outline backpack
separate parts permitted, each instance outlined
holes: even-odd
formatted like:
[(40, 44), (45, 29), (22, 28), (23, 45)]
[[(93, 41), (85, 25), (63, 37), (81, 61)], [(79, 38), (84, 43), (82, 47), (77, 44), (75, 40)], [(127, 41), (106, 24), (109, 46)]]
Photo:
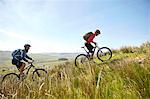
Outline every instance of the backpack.
[(86, 42), (90, 36), (94, 34), (91, 32), (89, 32), (87, 33), (83, 36), (83, 38)]
[(16, 49), (18, 50), (13, 51), (11, 55), (12, 55), (13, 59), (14, 59), (14, 58), (18, 60), (22, 60), (23, 55), (23, 51), (20, 49)]

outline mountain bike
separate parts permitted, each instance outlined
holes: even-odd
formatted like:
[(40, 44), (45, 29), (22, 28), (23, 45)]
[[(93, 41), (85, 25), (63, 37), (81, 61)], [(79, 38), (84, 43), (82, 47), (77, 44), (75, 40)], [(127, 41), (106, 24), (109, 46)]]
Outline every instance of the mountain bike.
[(75, 66), (78, 67), (82, 67), (84, 64), (84, 66), (89, 64), (90, 60), (92, 60), (95, 52), (97, 57), (100, 61), (104, 62), (110, 60), (112, 56), (112, 52), (111, 49), (110, 49), (107, 47), (98, 47), (96, 43), (95, 46), (93, 49), (93, 53), (91, 56), (88, 50), (87, 52), (86, 46), (80, 47), (83, 48), (85, 50), (86, 54), (80, 54), (76, 56), (75, 61)]
[(1, 93), (6, 94), (11, 94), (16, 92), (16, 89), (20, 88), (19, 87), (19, 83), (24, 80), (28, 76), (29, 72), (31, 69), (31, 67), (33, 71), (30, 77), (29, 75), (29, 79), (30, 78), (34, 81), (40, 82), (44, 81), (47, 76), (47, 71), (45, 69), (37, 68), (32, 64), (34, 63), (32, 63), (23, 70), (26, 71), (26, 73), (22, 76), (18, 75), (20, 74), (14, 73), (9, 73), (3, 76), (1, 84)]

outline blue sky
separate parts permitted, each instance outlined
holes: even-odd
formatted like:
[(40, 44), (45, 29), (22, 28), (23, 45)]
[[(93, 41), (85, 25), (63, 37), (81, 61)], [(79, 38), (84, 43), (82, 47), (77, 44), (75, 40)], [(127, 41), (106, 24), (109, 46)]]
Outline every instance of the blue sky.
[(29, 43), (32, 45), (31, 52), (78, 52), (83, 50), (80, 48), (84, 43), (82, 37), (85, 33), (90, 31), (94, 32), (96, 29), (100, 29), (102, 33), (100, 36), (96, 37), (94, 41), (95, 41), (101, 46), (107, 46), (111, 48), (119, 48), (123, 46), (138, 46), (143, 43), (150, 40), (150, 0), (0, 0), (0, 50), (9, 50), (11, 51), (18, 48), (23, 48), (24, 43)]

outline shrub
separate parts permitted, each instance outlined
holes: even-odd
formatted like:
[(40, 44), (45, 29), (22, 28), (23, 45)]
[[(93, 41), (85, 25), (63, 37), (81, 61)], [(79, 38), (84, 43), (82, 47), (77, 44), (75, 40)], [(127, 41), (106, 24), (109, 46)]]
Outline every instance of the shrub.
[(129, 46), (131, 47), (124, 46), (126, 47), (122, 47), (120, 50), (121, 52), (126, 53), (133, 53), (133, 47)]

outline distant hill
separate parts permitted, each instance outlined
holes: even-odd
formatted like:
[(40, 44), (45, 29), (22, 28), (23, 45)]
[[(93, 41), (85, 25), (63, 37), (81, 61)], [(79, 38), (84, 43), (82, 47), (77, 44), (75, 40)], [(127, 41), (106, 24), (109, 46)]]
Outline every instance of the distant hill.
[(11, 59), (11, 51), (0, 51), (0, 63), (3, 63)]
[(3, 60), (7, 59), (10, 59), (11, 53), (11, 51), (0, 51), (0, 59), (5, 59)]
[[(74, 58), (78, 53), (29, 53), (31, 54), (27, 54), (33, 58), (33, 59), (38, 61), (38, 60), (42, 61), (53, 60), (57, 60), (61, 58), (65, 58), (70, 59)], [(11, 51), (0, 51), (0, 64), (6, 62), (10, 61), (11, 59)]]

